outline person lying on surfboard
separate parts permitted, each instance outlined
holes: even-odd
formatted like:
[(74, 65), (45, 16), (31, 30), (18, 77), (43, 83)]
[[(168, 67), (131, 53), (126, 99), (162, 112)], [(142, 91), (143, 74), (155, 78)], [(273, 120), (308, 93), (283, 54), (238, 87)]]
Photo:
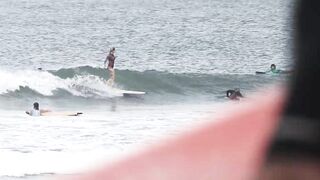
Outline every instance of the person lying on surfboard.
[(50, 112), (52, 111), (48, 110), (39, 109), (39, 104), (38, 102), (34, 102), (33, 105), (33, 109), (29, 111), (26, 111), (26, 115), (27, 114), (31, 116), (40, 116), (44, 113), (46, 112)]
[(34, 102), (33, 105), (33, 109), (29, 111), (26, 111), (25, 113), (31, 116), (77, 116), (83, 114), (82, 112), (78, 112), (74, 113), (75, 112), (52, 112), (51, 110), (47, 110), (41, 109), (39, 108), (39, 104), (38, 102)]
[(115, 49), (116, 48), (112, 47), (109, 52), (108, 56), (107, 56), (105, 61), (104, 62), (104, 66), (106, 69), (106, 64), (108, 61), (108, 65), (107, 68), (109, 72), (109, 76), (110, 76), (107, 82), (107, 83), (109, 86), (113, 86), (115, 78), (114, 64), (116, 56), (115, 58)]
[(270, 69), (271, 70), (266, 71), (266, 73), (270, 72), (276, 74), (283, 72), (282, 71), (278, 69), (277, 69), (275, 64), (271, 64)]
[(275, 64), (271, 64), (270, 69), (264, 72), (262, 72), (256, 71), (256, 74), (287, 74), (292, 72), (293, 71), (283, 70), (277, 69), (276, 65)]

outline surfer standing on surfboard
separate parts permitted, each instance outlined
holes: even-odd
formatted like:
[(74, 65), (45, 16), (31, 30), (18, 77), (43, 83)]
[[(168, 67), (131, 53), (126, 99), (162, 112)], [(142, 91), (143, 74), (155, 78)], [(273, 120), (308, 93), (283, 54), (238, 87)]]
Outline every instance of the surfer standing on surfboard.
[(106, 67), (106, 64), (108, 60), (108, 64), (107, 68), (109, 72), (110, 77), (109, 78), (107, 82), (107, 83), (109, 86), (113, 86), (115, 78), (115, 74), (114, 67), (115, 58), (116, 58), (114, 54), (115, 54), (115, 49), (116, 48), (112, 47), (109, 52), (108, 56), (107, 56), (105, 61), (104, 62), (104, 67)]

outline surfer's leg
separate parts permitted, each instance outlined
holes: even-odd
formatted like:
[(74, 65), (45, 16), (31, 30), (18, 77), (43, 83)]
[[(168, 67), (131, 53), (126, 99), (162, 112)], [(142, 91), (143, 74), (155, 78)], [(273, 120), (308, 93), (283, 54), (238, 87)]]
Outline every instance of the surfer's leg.
[(109, 70), (110, 74), (110, 80), (111, 78), (114, 82), (115, 78), (115, 73), (114, 69), (110, 68)]
[(109, 80), (108, 78), (107, 83), (109, 86), (113, 86), (114, 82), (114, 70), (112, 68), (108, 68), (109, 74)]
[(114, 82), (115, 80), (115, 71), (116, 70), (112, 69), (112, 78)]

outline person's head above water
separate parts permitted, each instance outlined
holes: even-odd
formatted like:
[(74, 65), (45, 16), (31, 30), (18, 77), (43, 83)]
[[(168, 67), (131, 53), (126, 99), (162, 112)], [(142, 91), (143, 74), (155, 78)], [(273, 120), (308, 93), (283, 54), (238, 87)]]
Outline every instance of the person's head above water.
[(115, 47), (111, 47), (113, 48), (110, 48), (109, 54), (114, 54), (115, 51)]
[(231, 97), (232, 94), (236, 92), (234, 90), (230, 90), (230, 89), (226, 91), (226, 97), (229, 97), (227, 98)]
[(34, 102), (33, 105), (33, 107), (35, 110), (39, 110), (39, 103), (38, 102)]
[(270, 68), (271, 70), (275, 70), (276, 69), (276, 65), (275, 64), (271, 64)]

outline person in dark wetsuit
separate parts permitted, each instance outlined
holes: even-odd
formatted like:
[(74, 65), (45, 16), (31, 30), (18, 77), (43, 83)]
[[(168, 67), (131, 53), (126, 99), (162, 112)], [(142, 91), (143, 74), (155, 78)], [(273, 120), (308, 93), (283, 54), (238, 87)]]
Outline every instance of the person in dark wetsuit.
[(239, 99), (244, 97), (243, 96), (240, 91), (241, 90), (237, 88), (233, 90), (230, 90), (230, 89), (226, 91), (226, 95), (229, 99), (234, 100), (241, 100)]
[(114, 47), (110, 49), (108, 56), (107, 55), (105, 62), (104, 60), (104, 65), (106, 68), (106, 64), (108, 61), (108, 65), (107, 68), (109, 72), (110, 77), (107, 82), (107, 83), (109, 86), (113, 86), (115, 78), (115, 74), (114, 67), (115, 58), (116, 58), (114, 54), (115, 54), (115, 49)]

